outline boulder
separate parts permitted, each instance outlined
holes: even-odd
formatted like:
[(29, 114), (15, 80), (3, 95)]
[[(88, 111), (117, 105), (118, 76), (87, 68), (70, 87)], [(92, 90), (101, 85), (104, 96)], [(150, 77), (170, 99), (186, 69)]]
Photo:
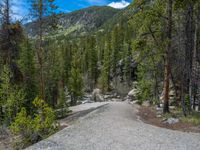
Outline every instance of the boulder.
[(156, 107), (156, 111), (163, 111), (163, 108), (159, 107)]
[(158, 118), (162, 118), (162, 115), (159, 114), (155, 116)]
[(118, 102), (122, 100), (118, 98), (117, 98), (112, 98), (111, 101), (113, 101)]
[(150, 102), (148, 101), (144, 101), (142, 104), (142, 106), (149, 107), (150, 106)]
[(81, 104), (92, 103), (94, 101), (91, 101), (91, 99), (92, 95), (91, 95), (87, 93), (86, 93), (83, 98), (81, 102), (83, 103)]
[(99, 89), (94, 89), (92, 93), (92, 98), (91, 99), (96, 102), (103, 102), (104, 100), (103, 95), (102, 97), (101, 90)]
[(137, 89), (132, 89), (128, 94), (128, 98), (133, 99), (131, 100), (136, 100)]
[(133, 90), (129, 91), (128, 96), (131, 97), (135, 96), (136, 92), (136, 90), (135, 89), (131, 89)]
[(81, 102), (83, 103), (81, 104), (92, 103), (94, 102), (90, 100), (92, 99), (88, 99)]
[(175, 110), (177, 108), (174, 106), (169, 106), (170, 111), (171, 110)]
[(179, 119), (175, 118), (169, 118), (165, 121), (163, 122), (166, 124), (171, 124), (169, 125), (175, 124), (179, 122)]
[(122, 101), (126, 101), (129, 102), (134, 101), (128, 96), (127, 96), (123, 98)]
[(112, 97), (109, 95), (104, 95), (104, 99), (108, 99)]
[(163, 114), (163, 108), (159, 107), (156, 107), (156, 114), (159, 115)]

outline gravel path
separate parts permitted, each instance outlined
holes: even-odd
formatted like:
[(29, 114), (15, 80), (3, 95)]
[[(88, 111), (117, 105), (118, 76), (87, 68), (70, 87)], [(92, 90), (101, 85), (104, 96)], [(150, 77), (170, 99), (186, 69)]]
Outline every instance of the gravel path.
[(108, 102), (97, 102), (93, 103), (88, 103), (75, 106), (71, 107), (68, 108), (74, 113), (87, 110), (90, 109), (95, 108), (108, 104)]
[(79, 119), (73, 126), (68, 127), (45, 140), (42, 141), (28, 148), (28, 150), (200, 150), (200, 134), (179, 132), (152, 126), (144, 123), (138, 120), (136, 114), (136, 108), (134, 108), (130, 105), (126, 103), (120, 102), (116, 102), (114, 103), (110, 103), (90, 113), (84, 117)]

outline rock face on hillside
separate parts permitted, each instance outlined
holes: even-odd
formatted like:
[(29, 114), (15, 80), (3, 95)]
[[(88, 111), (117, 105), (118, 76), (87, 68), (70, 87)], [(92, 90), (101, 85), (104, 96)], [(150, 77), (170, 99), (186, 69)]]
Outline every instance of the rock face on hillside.
[[(83, 9), (70, 13), (65, 14), (60, 17), (59, 22), (59, 32), (58, 30), (56, 34), (67, 35), (83, 35), (90, 32), (100, 29), (106, 22), (117, 14), (120, 10), (105, 6), (99, 7), (101, 6), (94, 6), (92, 7), (91, 7)], [(34, 22), (33, 22), (25, 25), (25, 29), (26, 31), (29, 35), (34, 37), (36, 34), (37, 33), (36, 28), (37, 24)], [(46, 31), (47, 34), (49, 32), (47, 28)], [(47, 20), (46, 22), (48, 22), (48, 17)]]

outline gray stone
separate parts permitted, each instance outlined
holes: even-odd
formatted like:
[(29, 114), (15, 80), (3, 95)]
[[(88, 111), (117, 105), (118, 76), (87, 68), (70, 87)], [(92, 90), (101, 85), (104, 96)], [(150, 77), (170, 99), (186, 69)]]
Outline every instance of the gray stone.
[(160, 118), (163, 116), (159, 114), (155, 117)]
[(91, 99), (96, 102), (103, 102), (104, 100), (104, 98), (103, 97), (100, 89), (94, 89), (92, 93), (92, 98)]
[(89, 99), (82, 101), (82, 104), (91, 103), (92, 103), (94, 102)]
[(104, 95), (104, 99), (109, 99), (110, 97), (110, 95)]
[(116, 101), (121, 101), (121, 99), (116, 98), (112, 98), (112, 101), (118, 102)]
[(156, 107), (156, 111), (163, 111), (163, 108), (159, 107)]
[(174, 124), (175, 124), (179, 122), (179, 119), (175, 118), (169, 118), (165, 121), (163, 122), (166, 124), (171, 124), (169, 125)]
[(169, 106), (169, 109), (174, 110), (175, 110), (176, 107), (174, 106)]
[(135, 96), (137, 92), (136, 89), (131, 89), (133, 90), (129, 91), (128, 96), (130, 97), (134, 97)]
[(150, 102), (148, 101), (144, 101), (142, 104), (142, 106), (149, 107), (150, 106)]

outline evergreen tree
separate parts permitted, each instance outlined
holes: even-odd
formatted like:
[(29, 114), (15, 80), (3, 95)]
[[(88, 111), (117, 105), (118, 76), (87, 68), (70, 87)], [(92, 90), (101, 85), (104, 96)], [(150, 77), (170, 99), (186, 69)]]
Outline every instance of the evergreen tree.
[(1, 84), (0, 85), (0, 117), (1, 117), (0, 119), (4, 124), (9, 125), (13, 120), (15, 116), (20, 110), (24, 103), (24, 94), (23, 90), (19, 87), (11, 83), (11, 78), (13, 77), (12, 72), (11, 72), (9, 67), (5, 65), (4, 64), (0, 77)]
[(100, 86), (103, 91), (104, 92), (108, 91), (110, 87), (110, 76), (111, 62), (110, 57), (111, 47), (110, 36), (108, 33), (105, 43), (105, 47), (104, 52), (103, 63), (101, 73), (101, 77), (100, 75), (99, 82)]
[(88, 49), (89, 53), (89, 75), (90, 73), (89, 78), (90, 81), (91, 79), (90, 83), (91, 81), (90, 85), (90, 89), (94, 89), (97, 81), (98, 75), (98, 70), (97, 66), (98, 67), (97, 63), (98, 61), (97, 55), (96, 42), (95, 40), (97, 40), (93, 37), (89, 37), (88, 40), (89, 40), (88, 42), (89, 48), (88, 46), (89, 50)]
[(71, 67), (71, 75), (69, 81), (69, 89), (71, 97), (71, 104), (72, 106), (76, 105), (78, 100), (83, 96), (84, 88), (82, 74), (80, 68), (80, 56), (78, 52), (75, 52), (73, 56)]
[(16, 63), (19, 56), (19, 46), (23, 38), (23, 34), (22, 27), (20, 23), (21, 22), (16, 22), (12, 21), (12, 17), (11, 14), (12, 10), (11, 5), (12, 0), (3, 0), (0, 5), (1, 5), (1, 13), (0, 36), (0, 63), (3, 65), (8, 65), (10, 68), (12, 72), (13, 76), (13, 82), (15, 83), (19, 83), (22, 79), (22, 75), (18, 66), (17, 63)]
[[(56, 12), (57, 7), (55, 4), (55, 0), (31, 0), (31, 14), (34, 19), (37, 20), (37, 33), (36, 50), (39, 68), (39, 76), (40, 88), (39, 93), (40, 91), (40, 97), (43, 99), (45, 99), (45, 78), (44, 74), (45, 68), (45, 59), (44, 38), (44, 34), (46, 29), (50, 30), (51, 28), (48, 27), (53, 27), (54, 30), (55, 28), (56, 19), (53, 19), (55, 15), (55, 10)], [(49, 23), (45, 23), (45, 17), (47, 17), (48, 15), (51, 19), (47, 22)]]
[(31, 44), (29, 40), (27, 38), (23, 43), (21, 47), (20, 59), (19, 60), (19, 65), (23, 75), (23, 85), (25, 96), (25, 106), (29, 112), (29, 114), (32, 109), (32, 102), (38, 94), (38, 89), (36, 81), (36, 68), (35, 63), (36, 65), (35, 58), (35, 54)]

